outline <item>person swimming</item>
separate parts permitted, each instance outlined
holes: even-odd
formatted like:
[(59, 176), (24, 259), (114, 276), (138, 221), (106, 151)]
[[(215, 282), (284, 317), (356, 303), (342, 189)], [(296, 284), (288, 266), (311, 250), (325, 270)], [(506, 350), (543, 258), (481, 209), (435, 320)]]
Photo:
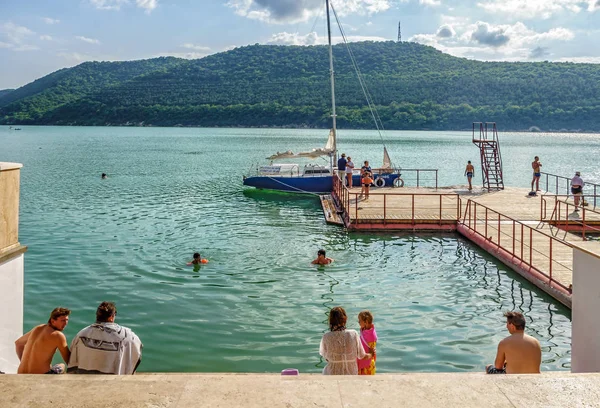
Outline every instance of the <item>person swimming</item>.
[(200, 253), (197, 253), (197, 252), (193, 254), (193, 260), (190, 262), (186, 264), (189, 266), (194, 265), (207, 264), (208, 262), (208, 260), (201, 257)]
[(107, 174), (106, 173), (102, 173), (101, 175), (101, 179), (107, 179)]
[(323, 249), (319, 249), (317, 253), (317, 258), (310, 263), (314, 264), (323, 265), (329, 264), (333, 262), (333, 259), (331, 258), (326, 257), (326, 251)]

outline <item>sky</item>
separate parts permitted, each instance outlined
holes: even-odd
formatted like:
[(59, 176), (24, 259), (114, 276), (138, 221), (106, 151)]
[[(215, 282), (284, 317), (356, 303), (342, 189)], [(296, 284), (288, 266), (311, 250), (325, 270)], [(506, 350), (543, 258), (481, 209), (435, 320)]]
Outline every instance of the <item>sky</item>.
[[(71, 67), (86, 61), (123, 61), (167, 56), (198, 58), (251, 44), (309, 45), (326, 43), (325, 0), (0, 0), (0, 89), (17, 88), (64, 67)], [(402, 41), (420, 42), (455, 56), (487, 61), (564, 61), (600, 63), (600, 0), (331, 0), (348, 40), (396, 41), (400, 21)], [(338, 29), (333, 29), (334, 42), (342, 41)]]

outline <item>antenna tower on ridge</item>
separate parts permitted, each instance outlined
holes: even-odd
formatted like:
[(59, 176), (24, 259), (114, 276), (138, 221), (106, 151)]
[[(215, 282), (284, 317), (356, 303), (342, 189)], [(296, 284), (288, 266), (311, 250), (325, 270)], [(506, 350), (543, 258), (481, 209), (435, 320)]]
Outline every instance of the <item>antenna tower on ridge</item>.
[(401, 38), (401, 23), (399, 20), (398, 27), (398, 33), (397, 42), (401, 42), (402, 41)]

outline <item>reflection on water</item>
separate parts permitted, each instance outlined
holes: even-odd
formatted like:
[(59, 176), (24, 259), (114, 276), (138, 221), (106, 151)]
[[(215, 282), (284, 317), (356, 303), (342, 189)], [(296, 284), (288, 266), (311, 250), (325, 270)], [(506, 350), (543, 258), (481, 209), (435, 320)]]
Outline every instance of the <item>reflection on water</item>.
[[(65, 333), (70, 340), (80, 329), (94, 321), (96, 305), (105, 300), (115, 301), (119, 310), (119, 322), (132, 328), (145, 343), (141, 371), (274, 372), (293, 366), (304, 372), (318, 372), (324, 366), (318, 353), (320, 337), (327, 330), (328, 309), (339, 304), (347, 310), (350, 328), (358, 329), (357, 313), (366, 308), (373, 312), (379, 337), (378, 372), (437, 371), (479, 371), (494, 358), (498, 341), (507, 335), (502, 314), (506, 310), (521, 310), (527, 315), (528, 330), (543, 343), (543, 370), (570, 368), (570, 313), (564, 307), (455, 234), (370, 234), (349, 232), (325, 224), (317, 197), (244, 190), (240, 178), (248, 165), (282, 148), (272, 143), (294, 140), (294, 151), (313, 147), (315, 136), (291, 138), (265, 136), (258, 129), (26, 128), (19, 137), (2, 144), (1, 160), (24, 162), (21, 178), (20, 241), (29, 247), (25, 260), (25, 329), (47, 320), (48, 312), (58, 305), (74, 310)], [(319, 267), (309, 264), (318, 248), (325, 248), (335, 263)], [(195, 251), (211, 261), (197, 269), (185, 266)], [(421, 154), (413, 148), (410, 159), (426, 167), (432, 151)], [(464, 142), (441, 136), (446, 152), (453, 143), (459, 156)], [(379, 146), (366, 145), (361, 151), (367, 159), (380, 156)], [(111, 176), (105, 181), (98, 177), (103, 171)]]

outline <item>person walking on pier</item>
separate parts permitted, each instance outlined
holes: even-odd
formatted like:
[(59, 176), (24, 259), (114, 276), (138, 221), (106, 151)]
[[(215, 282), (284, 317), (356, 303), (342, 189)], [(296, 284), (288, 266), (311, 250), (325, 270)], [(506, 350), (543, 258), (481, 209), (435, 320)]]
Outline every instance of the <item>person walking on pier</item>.
[[(540, 191), (539, 186), (539, 180), (541, 176), (541, 169), (542, 165), (539, 161), (539, 157), (535, 156), (533, 163), (532, 161), (533, 177), (531, 185), (531, 191), (539, 191)], [(536, 186), (536, 189), (534, 190), (534, 182)]]
[(486, 367), (487, 374), (525, 374), (540, 373), (541, 355), (541, 349), (540, 344), (537, 339), (524, 333), (526, 323), (523, 314), (518, 312), (505, 312), (503, 316), (507, 318), (506, 325), (507, 329), (511, 335), (499, 342), (495, 363)]
[(472, 179), (474, 175), (474, 167), (469, 160), (465, 170), (465, 176), (467, 177), (469, 186), (468, 190), (471, 191), (472, 189)]
[(571, 180), (571, 191), (574, 197), (575, 211), (578, 211), (577, 207), (579, 206), (580, 198), (583, 206), (583, 192), (584, 182), (581, 177), (581, 172), (577, 171), (574, 176)]
[(20, 362), (18, 370), (18, 374), (61, 374), (65, 372), (65, 364), (57, 364), (51, 366), (52, 359), (57, 349), (59, 350), (65, 363), (68, 363), (70, 359), (70, 353), (66, 338), (66, 336), (62, 333), (69, 321), (70, 310), (66, 308), (58, 307), (53, 310), (47, 323), (37, 326), (33, 329), (15, 341), (16, 352)]

